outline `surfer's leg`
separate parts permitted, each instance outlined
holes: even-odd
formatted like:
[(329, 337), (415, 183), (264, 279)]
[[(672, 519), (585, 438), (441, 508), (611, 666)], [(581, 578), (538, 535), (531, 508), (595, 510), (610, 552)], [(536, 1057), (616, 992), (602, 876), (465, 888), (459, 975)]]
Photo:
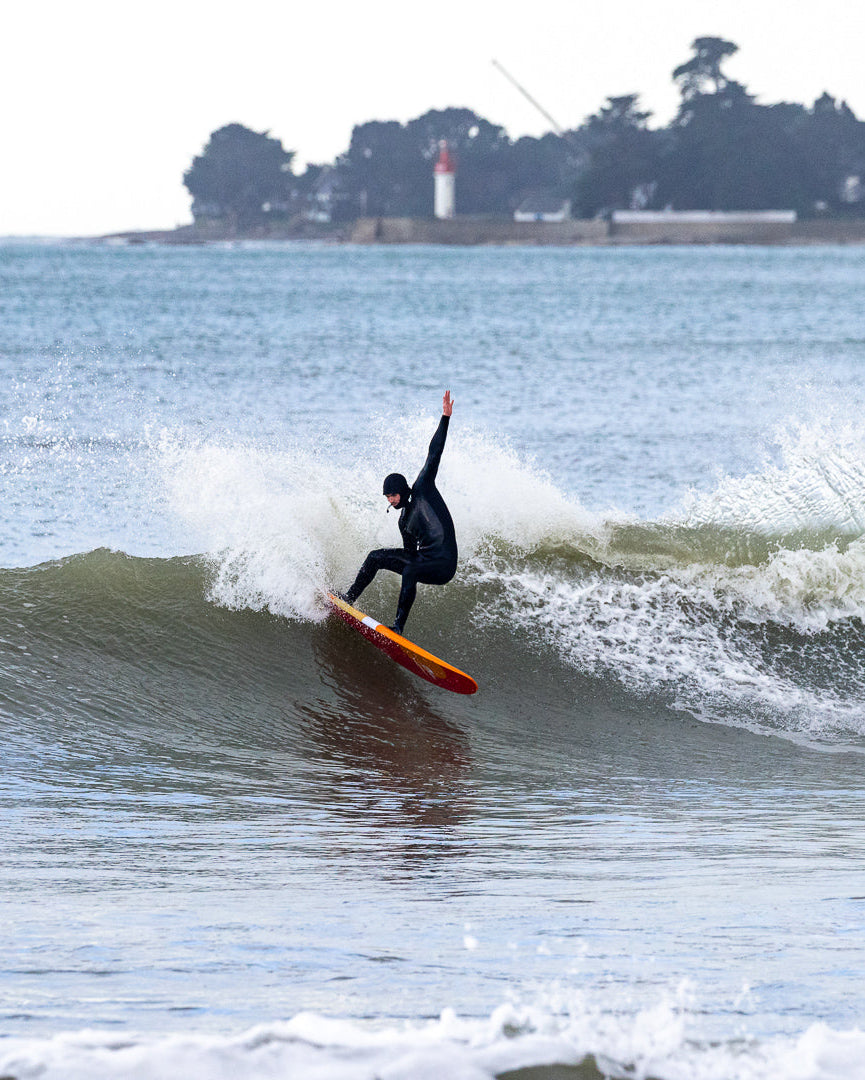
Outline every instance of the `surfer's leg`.
[(386, 569), (401, 574), (410, 558), (404, 549), (376, 549), (368, 554), (358, 573), (354, 584), (340, 597), (350, 604), (354, 604), (373, 579), (380, 569)]
[(391, 628), (401, 635), (416, 596), (418, 583), (442, 585), (450, 581), (455, 574), (455, 567), (451, 559), (429, 559), (422, 557), (408, 558), (402, 573), (402, 584), (398, 602), (396, 620)]
[(417, 589), (417, 583), (416, 568), (410, 565), (404, 569), (402, 576), (402, 583), (398, 601), (395, 623), (391, 627), (396, 633), (403, 634), (405, 624), (416, 597)]

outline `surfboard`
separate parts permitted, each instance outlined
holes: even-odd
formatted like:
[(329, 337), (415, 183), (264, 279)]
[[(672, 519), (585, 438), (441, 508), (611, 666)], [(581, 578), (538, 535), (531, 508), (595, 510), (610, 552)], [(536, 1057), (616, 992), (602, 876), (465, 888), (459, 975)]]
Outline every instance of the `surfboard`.
[(452, 665), (421, 648), (409, 640), (381, 624), (331, 593), (327, 593), (328, 602), (334, 612), (349, 626), (397, 663), (424, 679), (444, 689), (463, 694), (474, 694), (479, 686), (473, 678)]

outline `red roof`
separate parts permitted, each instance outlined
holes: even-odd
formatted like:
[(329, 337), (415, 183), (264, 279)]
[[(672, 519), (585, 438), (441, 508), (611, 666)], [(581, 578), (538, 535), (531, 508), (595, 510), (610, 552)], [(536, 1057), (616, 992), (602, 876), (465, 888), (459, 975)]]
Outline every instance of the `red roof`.
[(450, 155), (446, 141), (440, 142), (440, 150), (439, 157), (434, 167), (435, 173), (456, 173), (456, 164), (454, 158)]

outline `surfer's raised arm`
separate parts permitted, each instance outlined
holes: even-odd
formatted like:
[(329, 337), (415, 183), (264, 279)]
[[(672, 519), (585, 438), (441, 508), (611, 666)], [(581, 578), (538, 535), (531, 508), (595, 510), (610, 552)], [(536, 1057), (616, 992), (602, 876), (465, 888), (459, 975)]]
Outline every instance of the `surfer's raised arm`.
[(419, 490), (425, 486), (434, 486), (447, 435), (449, 420), (452, 414), (454, 404), (449, 390), (445, 390), (443, 400), (442, 417), (429, 445), (428, 454), (426, 461), (415, 481), (413, 490)]
[(411, 488), (403, 474), (392, 473), (385, 477), (382, 490), (390, 506), (400, 510), (399, 527), (404, 544), (402, 549), (377, 549), (369, 553), (350, 588), (337, 596), (351, 606), (382, 568), (402, 575), (402, 581), (395, 622), (391, 628), (401, 635), (415, 598), (417, 583), (443, 585), (453, 578), (457, 565), (457, 546), (453, 521), (444, 500), (434, 485), (454, 403), (447, 389), (443, 396), (442, 415), (429, 447), (428, 458)]

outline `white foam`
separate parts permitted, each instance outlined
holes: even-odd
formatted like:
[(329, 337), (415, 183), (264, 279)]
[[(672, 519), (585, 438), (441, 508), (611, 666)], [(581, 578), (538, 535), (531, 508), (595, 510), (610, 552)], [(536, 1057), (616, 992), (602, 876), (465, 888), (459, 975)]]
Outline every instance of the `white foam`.
[[(461, 552), (459, 582), (488, 590), (484, 618), (516, 625), (583, 672), (606, 674), (639, 691), (664, 691), (677, 704), (709, 718), (798, 737), (865, 735), (865, 675), (841, 695), (811, 688), (767, 659), (756, 637), (738, 629), (778, 624), (808, 636), (865, 614), (865, 539), (849, 537), (816, 547), (781, 548), (758, 562), (742, 565), (677, 558), (671, 566), (637, 552), (640, 571), (616, 569), (614, 517), (592, 514), (558, 490), (549, 477), (521, 459), (498, 438), (453, 423), (438, 480), (454, 516)], [(356, 456), (339, 455), (324, 439), (317, 445), (265, 447), (251, 443), (202, 442), (175, 436), (162, 438), (160, 454), (168, 502), (214, 565), (210, 599), (226, 607), (266, 610), (294, 619), (322, 619), (321, 590), (348, 586), (368, 549), (399, 544), (395, 515), (386, 515), (380, 480), (387, 471), (402, 471), (412, 480), (423, 461), (438, 418), (427, 416), (402, 419), (381, 418), (372, 432), (361, 436)], [(795, 526), (858, 528), (850, 505), (860, 486), (865, 506), (865, 466), (859, 470), (858, 443), (850, 433), (841, 440), (848, 484), (811, 482), (827, 473), (814, 462), (826, 460), (828, 434), (802, 431), (786, 445), (784, 467), (772, 465), (758, 476), (722, 480), (713, 496), (696, 500), (688, 512), (661, 525), (729, 529), (753, 521), (771, 531)], [(582, 556), (588, 552), (602, 563), (596, 570)], [(806, 513), (802, 492), (812, 492)], [(784, 517), (778, 505), (795, 508)], [(558, 562), (548, 553), (563, 552)]]
[(188, 1080), (282, 1080), (289, 1075), (311, 1080), (441, 1080), (489, 1080), (506, 1071), (557, 1065), (577, 1066), (592, 1054), (607, 1075), (653, 1076), (663, 1080), (858, 1080), (865, 1077), (865, 1034), (858, 1030), (839, 1031), (815, 1022), (798, 1036), (705, 1043), (693, 1037), (687, 987), (668, 999), (629, 1014), (595, 1008), (578, 993), (547, 995), (536, 1004), (504, 1004), (487, 1019), (466, 1019), (446, 1009), (438, 1020), (426, 1023), (369, 1025), (302, 1012), (289, 1021), (263, 1024), (237, 1035), (125, 1036), (90, 1030), (58, 1034), (49, 1038), (5, 1038), (0, 1045), (0, 1073), (26, 1080), (160, 1080), (167, 1076), (183, 1076)]
[(824, 421), (780, 430), (776, 433), (775, 461), (767, 459), (760, 471), (740, 477), (722, 477), (710, 493), (690, 493), (681, 510), (669, 515), (668, 520), (694, 526), (708, 523), (729, 528), (742, 529), (769, 536), (792, 534), (801, 531), (837, 530), (842, 535), (865, 533), (865, 431), (849, 424), (837, 423), (830, 414)]
[(264, 449), (255, 445), (189, 442), (172, 437), (163, 439), (161, 453), (168, 503), (188, 527), (192, 542), (210, 557), (214, 571), (210, 598), (224, 607), (271, 611), (289, 618), (321, 618), (320, 591), (349, 577), (359, 565), (358, 553), (373, 545), (384, 523), (373, 520), (371, 499), (366, 494), (372, 490), (371, 477), (363, 475), (366, 469), (340, 466), (305, 448)]
[[(380, 484), (388, 471), (403, 471), (411, 482), (424, 461), (436, 418), (381, 422), (352, 461), (340, 460), (329, 445), (264, 448), (255, 444), (203, 442), (165, 433), (160, 441), (159, 454), (168, 504), (189, 530), (190, 541), (209, 554), (215, 570), (211, 598), (222, 606), (270, 611), (291, 618), (321, 618), (320, 592), (325, 588), (348, 586), (368, 550), (381, 546), (401, 546), (395, 514), (388, 515)], [(463, 429), (450, 435), (437, 481), (454, 516), (462, 557), (470, 557), (491, 538), (527, 548), (548, 537), (572, 537), (574, 532), (599, 526), (597, 520), (567, 501), (548, 480), (489, 437)]]
[(732, 568), (698, 565), (673, 571), (673, 575), (683, 587), (697, 589), (704, 600), (710, 594), (718, 605), (744, 619), (759, 623), (771, 620), (786, 624), (805, 634), (822, 630), (840, 621), (852, 618), (865, 619), (865, 540), (859, 539), (846, 546), (829, 544), (816, 551), (803, 548), (775, 552), (763, 565)]
[(726, 618), (729, 604), (717, 580), (723, 573), (715, 568), (702, 573), (619, 576), (605, 572), (589, 572), (576, 581), (560, 574), (501, 569), (495, 577), (505, 596), (486, 615), (518, 626), (529, 638), (541, 639), (567, 663), (592, 676), (610, 675), (634, 692), (665, 694), (670, 703), (707, 719), (797, 739), (821, 740), (865, 736), (865, 687), (861, 674), (843, 685), (843, 696), (825, 688), (811, 687), (778, 669), (760, 647), (760, 634), (748, 635)]
[[(838, 676), (837, 688), (809, 685), (803, 670), (794, 675), (762, 643), (762, 635), (769, 627), (776, 640), (781, 626), (804, 639), (831, 629), (843, 634), (845, 622), (865, 619), (865, 538), (861, 537), (865, 503), (865, 443), (859, 431), (819, 427), (801, 428), (782, 441), (782, 463), (741, 479), (723, 478), (711, 495), (695, 498), (686, 513), (663, 520), (666, 527), (750, 530), (771, 537), (806, 530), (801, 545), (777, 549), (758, 561), (742, 565), (703, 561), (697, 548), (694, 560), (653, 560), (650, 551), (635, 560), (641, 571), (615, 571), (616, 554), (601, 542), (595, 552), (610, 563), (604, 570), (579, 575), (498, 568), (512, 599), (510, 614), (527, 630), (541, 633), (568, 662), (588, 673), (610, 672), (626, 685), (639, 690), (669, 692), (676, 703), (704, 717), (796, 738), (829, 738), (865, 735), (865, 676), (852, 657), (827, 661)], [(807, 537), (835, 532), (838, 539), (809, 548)]]

